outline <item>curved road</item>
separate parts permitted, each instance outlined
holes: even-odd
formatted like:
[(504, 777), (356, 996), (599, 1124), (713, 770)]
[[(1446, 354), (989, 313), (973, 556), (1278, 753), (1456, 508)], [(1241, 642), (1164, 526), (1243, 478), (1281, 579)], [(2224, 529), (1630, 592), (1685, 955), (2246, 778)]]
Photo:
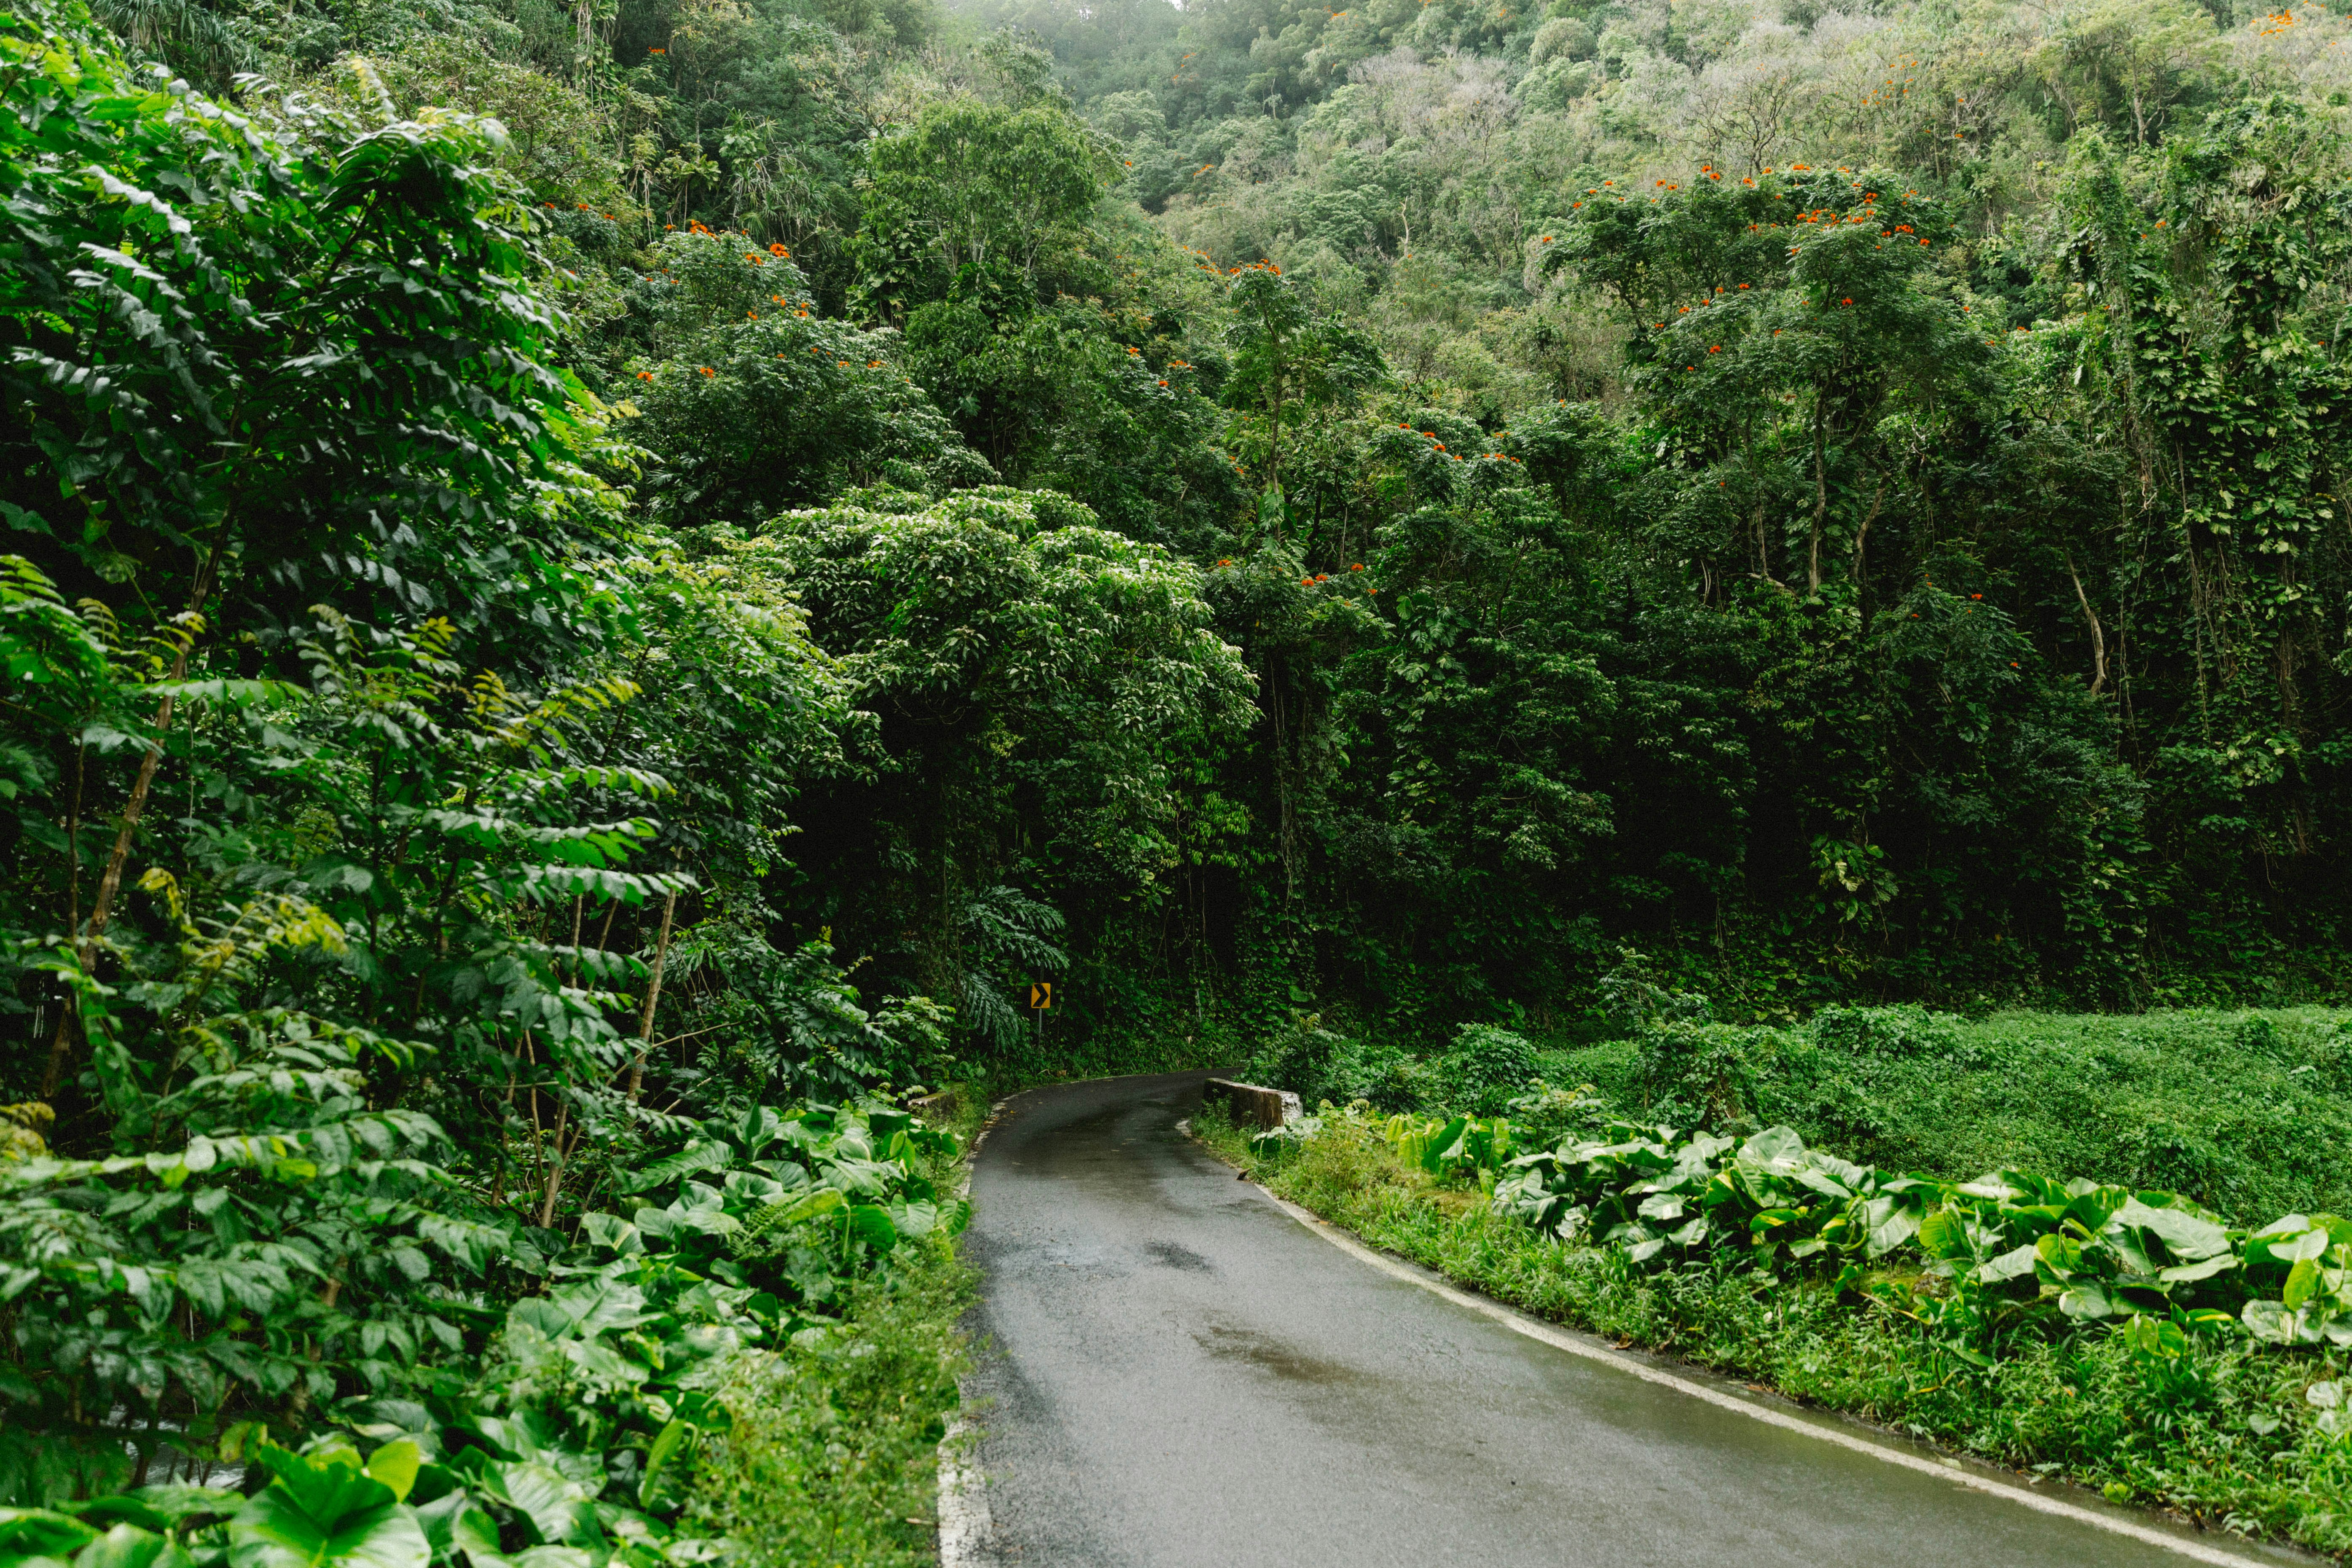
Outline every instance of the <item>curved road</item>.
[[(1030, 1565), (1265, 1565), (1273, 1568), (1738, 1563), (1815, 1568), (2180, 1568), (2190, 1557), (1764, 1423), (1531, 1339), (1329, 1245), (1179, 1132), (1204, 1074), (1104, 1080), (1037, 1091), (1012, 1100), (976, 1156), (966, 1255), (984, 1274), (974, 1326), (986, 1345), (969, 1396), (981, 1406), (987, 1523), (967, 1545), (950, 1539), (946, 1562)], [(2223, 1542), (2183, 1529), (2178, 1537), (2210, 1562)], [(2283, 1557), (2239, 1547), (2249, 1563)]]

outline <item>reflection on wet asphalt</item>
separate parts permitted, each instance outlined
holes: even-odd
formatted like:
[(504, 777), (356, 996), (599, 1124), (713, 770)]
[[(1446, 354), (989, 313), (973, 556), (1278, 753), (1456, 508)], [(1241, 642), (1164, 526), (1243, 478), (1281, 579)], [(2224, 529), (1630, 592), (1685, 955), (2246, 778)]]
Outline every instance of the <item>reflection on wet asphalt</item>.
[(1197, 1105), (1202, 1074), (1111, 1080), (1039, 1091), (1015, 1100), (976, 1158), (967, 1257), (984, 1272), (983, 1300), (970, 1326), (990, 1344), (971, 1393), (981, 1402), (995, 1562), (1023, 1565), (1607, 1565), (1732, 1563), (1743, 1568), (2178, 1568), (2182, 1557), (1762, 1424), (1550, 1348), (1365, 1265), (1311, 1235), (1176, 1131)]

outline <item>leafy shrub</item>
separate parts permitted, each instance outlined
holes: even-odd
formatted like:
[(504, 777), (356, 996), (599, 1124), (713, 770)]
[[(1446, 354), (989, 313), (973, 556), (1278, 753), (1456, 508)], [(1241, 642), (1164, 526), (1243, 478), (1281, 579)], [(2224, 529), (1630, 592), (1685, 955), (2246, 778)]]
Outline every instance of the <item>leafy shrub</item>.
[(1779, 1044), (1773, 1031), (1671, 1020), (1653, 1025), (1641, 1032), (1634, 1079), (1643, 1116), (1664, 1121), (1722, 1131), (1753, 1126), (1758, 1095), (1758, 1058), (1768, 1059)]
[(1461, 1026), (1449, 1050), (1433, 1064), (1433, 1079), (1442, 1102), (1470, 1114), (1490, 1116), (1499, 1113), (1512, 1098), (1526, 1091), (1539, 1071), (1535, 1047), (1524, 1037), (1495, 1026), (1475, 1024)]
[(1971, 1047), (1967, 1021), (1956, 1015), (1934, 1013), (1915, 1005), (1878, 1007), (1830, 1007), (1820, 1010), (1810, 1022), (1811, 1037), (1822, 1047), (1854, 1057), (1928, 1058), (1973, 1063), (1981, 1059), (1981, 1052)]
[(1592, 1085), (1585, 1084), (1570, 1090), (1539, 1081), (1538, 1087), (1508, 1102), (1507, 1110), (1512, 1123), (1520, 1130), (1522, 1142), (1526, 1147), (1552, 1147), (1580, 1130), (1591, 1128), (1607, 1120), (1611, 1109), (1608, 1101), (1595, 1092)]
[(1291, 1029), (1264, 1043), (1241, 1068), (1247, 1080), (1296, 1092), (1309, 1108), (1325, 1100), (1342, 1105), (1361, 1100), (1387, 1111), (1408, 1110), (1421, 1103), (1429, 1091), (1427, 1074), (1419, 1062), (1392, 1045), (1366, 1045), (1322, 1027), (1320, 1014), (1294, 1015)]
[(1630, 1032), (1659, 1021), (1695, 1023), (1706, 1021), (1710, 1015), (1710, 1001), (1705, 994), (1680, 989), (1654, 963), (1636, 948), (1620, 947), (1618, 962), (1603, 973), (1596, 986), (1604, 1009), (1612, 1020)]

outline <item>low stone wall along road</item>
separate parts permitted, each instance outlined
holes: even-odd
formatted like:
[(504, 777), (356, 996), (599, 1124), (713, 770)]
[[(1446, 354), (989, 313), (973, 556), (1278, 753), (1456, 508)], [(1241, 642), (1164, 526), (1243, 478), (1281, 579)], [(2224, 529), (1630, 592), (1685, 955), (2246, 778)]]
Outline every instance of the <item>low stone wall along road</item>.
[(1333, 1568), (1539, 1565), (1602, 1568), (1735, 1563), (1743, 1568), (2168, 1568), (2190, 1561), (2294, 1562), (2070, 1492), (2059, 1514), (1964, 1484), (1928, 1455), (1826, 1417), (1796, 1418), (1929, 1464), (1923, 1472), (1727, 1407), (1727, 1393), (1790, 1418), (1794, 1407), (1706, 1380), (1698, 1395), (1537, 1339), (1332, 1245), (1186, 1138), (1177, 1124), (1197, 1107), (1202, 1074), (1105, 1080), (1037, 1091), (1013, 1100), (976, 1155), (967, 1255), (985, 1276), (971, 1326), (986, 1343), (973, 1384), (985, 1508), (954, 1507), (947, 1565)]

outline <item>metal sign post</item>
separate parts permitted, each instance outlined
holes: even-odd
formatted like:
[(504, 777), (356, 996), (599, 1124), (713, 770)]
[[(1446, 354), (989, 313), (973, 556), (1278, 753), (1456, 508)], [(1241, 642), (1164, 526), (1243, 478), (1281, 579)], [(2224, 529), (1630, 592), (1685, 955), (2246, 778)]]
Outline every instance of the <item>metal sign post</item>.
[(1030, 986), (1028, 1005), (1035, 1014), (1037, 1021), (1037, 1033), (1039, 1045), (1042, 1049), (1045, 1016), (1054, 1006), (1053, 985), (1052, 982), (1035, 982)]

